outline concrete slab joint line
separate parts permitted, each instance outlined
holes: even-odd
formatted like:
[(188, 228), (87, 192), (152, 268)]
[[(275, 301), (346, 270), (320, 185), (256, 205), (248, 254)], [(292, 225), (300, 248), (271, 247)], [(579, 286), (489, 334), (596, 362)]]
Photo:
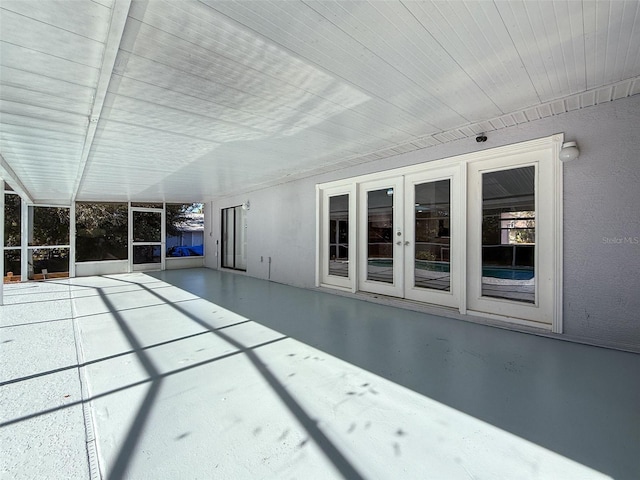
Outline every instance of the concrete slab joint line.
[(81, 398), (86, 440), (87, 459), (89, 468), (90, 480), (102, 480), (99, 458), (94, 425), (95, 425), (94, 413), (90, 401), (90, 393), (85, 368), (86, 360), (80, 339), (80, 335), (79, 326), (77, 320), (78, 316), (72, 292), (72, 286), (69, 282), (69, 298), (71, 305), (71, 310), (73, 330), (76, 349), (76, 356), (78, 367), (78, 377), (81, 389)]
[[(261, 361), (254, 349), (260, 346), (247, 347), (237, 340), (219, 329), (214, 328), (201, 318), (142, 283), (119, 279), (120, 282), (135, 285), (160, 300), (165, 305), (172, 308), (186, 318), (204, 328), (234, 347), (238, 352), (245, 355), (249, 361), (306, 431), (308, 435), (324, 453), (326, 457), (345, 478), (355, 480), (363, 479), (363, 477), (323, 431), (319, 427), (317, 420), (312, 418), (278, 379), (276, 375)], [(136, 446), (142, 433), (143, 428), (149, 417), (162, 383), (167, 374), (163, 374), (158, 370), (133, 332), (129, 327), (102, 288), (97, 288), (100, 298), (113, 316), (122, 332), (138, 357), (151, 382), (150, 386), (140, 408), (136, 413), (134, 421), (127, 434), (125, 442), (119, 450), (113, 466), (108, 476), (109, 479), (121, 479), (125, 474)]]

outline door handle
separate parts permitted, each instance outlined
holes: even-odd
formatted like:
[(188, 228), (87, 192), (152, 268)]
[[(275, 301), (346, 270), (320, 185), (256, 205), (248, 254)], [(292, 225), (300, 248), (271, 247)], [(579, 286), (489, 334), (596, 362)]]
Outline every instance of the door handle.
[(406, 246), (407, 246), (411, 243), (409, 241), (405, 241), (404, 244)]
[(401, 246), (402, 246), (402, 242), (401, 241), (397, 241), (396, 244), (396, 245)]

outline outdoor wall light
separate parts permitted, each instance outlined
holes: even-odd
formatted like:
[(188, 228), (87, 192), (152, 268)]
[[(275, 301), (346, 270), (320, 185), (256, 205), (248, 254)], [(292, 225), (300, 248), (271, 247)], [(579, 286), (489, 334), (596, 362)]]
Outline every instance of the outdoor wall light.
[(248, 211), (250, 208), (250, 202), (248, 199), (246, 202), (242, 204), (242, 209), (246, 211)]
[(572, 141), (563, 143), (562, 149), (559, 154), (559, 159), (564, 162), (574, 160), (579, 156), (580, 152), (577, 146), (576, 142)]

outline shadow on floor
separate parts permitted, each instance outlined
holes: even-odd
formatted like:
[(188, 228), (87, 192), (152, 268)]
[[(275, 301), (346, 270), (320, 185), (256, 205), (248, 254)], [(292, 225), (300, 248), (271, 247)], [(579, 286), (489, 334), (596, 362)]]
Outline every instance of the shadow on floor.
[(640, 464), (637, 448), (640, 443), (640, 355), (570, 343), (381, 305), (311, 290), (297, 288), (226, 272), (204, 269), (193, 269), (151, 273), (150, 275), (291, 337), (442, 403), (618, 479), (636, 477)]

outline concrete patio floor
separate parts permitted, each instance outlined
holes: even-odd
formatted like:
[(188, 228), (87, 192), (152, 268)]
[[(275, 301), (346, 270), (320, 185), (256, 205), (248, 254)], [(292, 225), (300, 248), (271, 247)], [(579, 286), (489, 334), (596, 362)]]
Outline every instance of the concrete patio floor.
[(92, 277), (5, 286), (5, 306), (0, 308), (0, 416), (1, 466), (2, 478), (137, 479), (335, 479), (515, 479), (632, 479), (640, 473), (640, 355), (575, 344), (389, 307), (315, 291), (303, 290), (217, 270), (189, 270)]

